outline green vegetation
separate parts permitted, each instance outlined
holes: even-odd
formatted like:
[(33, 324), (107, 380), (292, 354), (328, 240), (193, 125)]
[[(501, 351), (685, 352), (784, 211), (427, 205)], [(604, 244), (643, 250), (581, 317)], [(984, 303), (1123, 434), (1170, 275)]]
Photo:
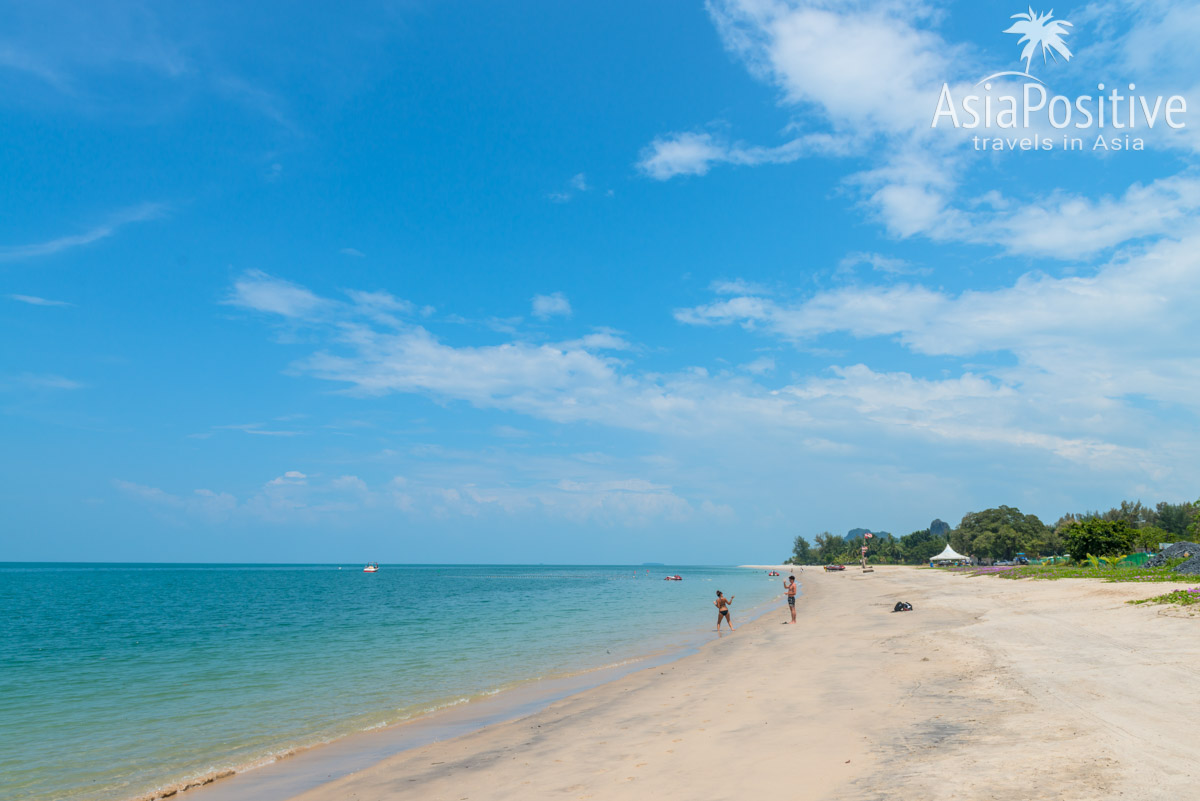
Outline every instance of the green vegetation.
[(1094, 518), (1070, 524), (1065, 530), (1063, 537), (1067, 552), (1077, 561), (1093, 557), (1105, 557), (1117, 554), (1126, 554), (1134, 547), (1135, 533), (1125, 520), (1110, 521)]
[[(1151, 568), (1125, 565), (1119, 566), (1105, 566), (1097, 559), (1094, 564), (1089, 561), (1079, 564), (1047, 564), (1023, 566), (939, 568), (951, 572), (957, 572), (972, 576), (993, 575), (1006, 579), (1054, 580), (1076, 578), (1099, 579), (1108, 582), (1166, 582), (1181, 583), (1189, 578), (1172, 571), (1173, 565), (1170, 561), (1165, 567)], [(1176, 565), (1183, 560), (1173, 560)]]
[(928, 527), (898, 538), (884, 531), (874, 531), (871, 540), (863, 536), (868, 530), (855, 527), (842, 536), (825, 531), (814, 536), (812, 546), (805, 536), (795, 536), (790, 564), (850, 563), (859, 561), (862, 545), (869, 545), (868, 560), (875, 564), (925, 564), (949, 543), (956, 551), (979, 559), (1009, 561), (1022, 554), (1034, 560), (1070, 553), (1077, 563), (1096, 556), (1096, 570), (1105, 569), (1099, 564), (1120, 561), (1120, 557), (1137, 551), (1157, 552), (1161, 544), (1189, 539), (1200, 542), (1200, 501), (1175, 504), (1162, 501), (1151, 507), (1139, 501), (1124, 501), (1105, 512), (1091, 511), (1064, 514), (1053, 526), (1047, 526), (1035, 515), (1025, 514), (1015, 507), (1000, 506), (966, 514), (955, 529), (937, 518)]
[(950, 532), (950, 544), (958, 553), (968, 554), (977, 558), (1011, 560), (1019, 553), (1040, 554), (1054, 532), (1035, 516), (1022, 514), (1016, 507), (1001, 506), (964, 516), (958, 528)]
[[(1073, 523), (1093, 519), (1116, 522), (1123, 521), (1132, 529), (1147, 530), (1145, 546), (1155, 550), (1160, 543), (1195, 538), (1191, 535), (1200, 534), (1200, 500), (1193, 503), (1172, 504), (1162, 501), (1152, 508), (1139, 502), (1122, 501), (1120, 506), (1112, 508), (1106, 512), (1094, 511), (1067, 514), (1060, 518), (1055, 527), (1058, 532)], [(1165, 532), (1166, 536), (1156, 542), (1149, 541), (1155, 536), (1160, 536), (1159, 532)]]
[(1134, 529), (1134, 547), (1150, 551), (1157, 551), (1162, 543), (1175, 542), (1178, 538), (1170, 532), (1157, 526), (1151, 525), (1140, 528)]
[(789, 560), (791, 564), (811, 564), (815, 561), (812, 549), (807, 540), (802, 536), (796, 536), (793, 545), (793, 557)]
[(1143, 604), (1147, 603), (1164, 604), (1191, 605), (1200, 604), (1200, 587), (1196, 587), (1188, 589), (1178, 590), (1148, 599), (1127, 601), (1130, 604)]
[(931, 534), (929, 529), (920, 530), (898, 538), (887, 532), (875, 532), (870, 540), (865, 537), (866, 529), (855, 529), (846, 537), (832, 534), (827, 531), (815, 536), (813, 546), (802, 536), (795, 537), (793, 544), (793, 553), (788, 562), (794, 564), (854, 563), (860, 559), (862, 546), (867, 545), (869, 560), (874, 564), (923, 564), (945, 548), (948, 539)]

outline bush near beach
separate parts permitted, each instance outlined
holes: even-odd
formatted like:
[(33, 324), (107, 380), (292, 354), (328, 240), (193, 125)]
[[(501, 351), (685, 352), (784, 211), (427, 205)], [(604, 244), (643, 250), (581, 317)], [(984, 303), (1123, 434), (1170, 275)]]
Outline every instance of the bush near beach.
[(926, 564), (949, 544), (956, 551), (986, 561), (1009, 561), (1070, 553), (1076, 562), (1083, 562), (1089, 554), (1099, 558), (1158, 550), (1163, 543), (1200, 539), (1200, 499), (1195, 502), (1144, 504), (1140, 501), (1124, 501), (1107, 511), (1097, 510), (1063, 514), (1052, 526), (1042, 522), (1037, 516), (1023, 513), (1018, 508), (1004, 505), (966, 514), (955, 528), (937, 518), (926, 528), (898, 537), (883, 529), (853, 528), (843, 536), (826, 531), (814, 535), (812, 545), (806, 536), (795, 536), (789, 563), (801, 565), (857, 562), (865, 546), (871, 564)]
[[(970, 576), (994, 575), (1008, 579), (1058, 580), (1072, 578), (1088, 578), (1111, 582), (1186, 582), (1186, 576), (1200, 575), (1200, 546), (1189, 540), (1200, 540), (1200, 500), (1190, 503), (1160, 502), (1153, 506), (1126, 500), (1106, 512), (1094, 511), (1064, 514), (1052, 527), (1012, 506), (1000, 506), (966, 514), (956, 528), (936, 519), (927, 528), (899, 537), (882, 530), (852, 529), (843, 537), (826, 531), (815, 536), (813, 545), (803, 536), (794, 537), (791, 564), (856, 563), (864, 553), (872, 564), (925, 564), (948, 545), (958, 552), (992, 564), (937, 568)], [(1163, 603), (1194, 604), (1193, 593), (1189, 589), (1161, 596)]]

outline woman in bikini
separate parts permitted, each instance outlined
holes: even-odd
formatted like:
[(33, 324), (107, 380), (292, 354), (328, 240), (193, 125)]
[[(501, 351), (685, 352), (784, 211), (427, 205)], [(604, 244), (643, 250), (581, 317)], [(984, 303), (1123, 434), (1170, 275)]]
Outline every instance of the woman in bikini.
[(716, 593), (717, 597), (714, 603), (718, 610), (717, 630), (720, 631), (722, 619), (728, 624), (731, 631), (735, 631), (731, 620), (729, 607), (735, 596), (731, 596), (727, 600), (719, 590)]

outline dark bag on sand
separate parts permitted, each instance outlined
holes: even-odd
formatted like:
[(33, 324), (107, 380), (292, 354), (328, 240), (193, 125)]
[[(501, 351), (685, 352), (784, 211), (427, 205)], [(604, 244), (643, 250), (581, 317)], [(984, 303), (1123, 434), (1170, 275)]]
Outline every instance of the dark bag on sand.
[(913, 608), (911, 604), (901, 601), (902, 602), (897, 602), (892, 612), (912, 611)]

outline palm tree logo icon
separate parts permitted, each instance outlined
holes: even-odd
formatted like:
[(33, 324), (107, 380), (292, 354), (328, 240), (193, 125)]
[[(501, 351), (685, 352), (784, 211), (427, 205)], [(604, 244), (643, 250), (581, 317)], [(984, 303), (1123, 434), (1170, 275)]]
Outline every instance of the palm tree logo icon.
[(1025, 60), (1025, 72), (1004, 71), (984, 78), (980, 83), (1002, 76), (1019, 76), (1043, 82), (1030, 73), (1032, 59), (1040, 46), (1044, 63), (1048, 63), (1047, 55), (1057, 61), (1057, 55), (1061, 55), (1065, 61), (1069, 61), (1073, 55), (1063, 40), (1070, 32), (1066, 29), (1073, 26), (1069, 21), (1053, 19), (1053, 10), (1044, 14), (1036, 12), (1030, 6), (1027, 12), (1015, 14), (1011, 18), (1017, 20), (1003, 33), (1020, 34), (1019, 44), (1025, 44), (1020, 57)]

